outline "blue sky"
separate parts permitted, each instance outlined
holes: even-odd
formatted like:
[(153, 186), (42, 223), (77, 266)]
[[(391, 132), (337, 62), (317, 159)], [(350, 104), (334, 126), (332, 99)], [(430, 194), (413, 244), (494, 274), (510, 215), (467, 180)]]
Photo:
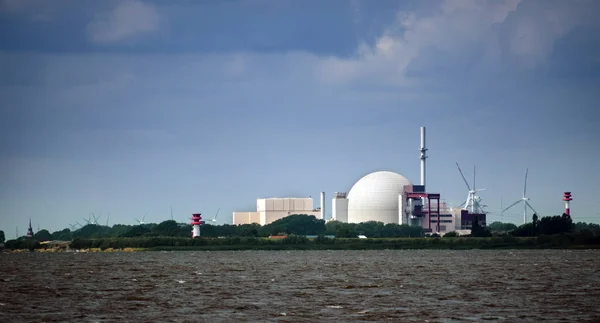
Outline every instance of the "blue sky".
[[(428, 191), (440, 192), (447, 202), (459, 204), (468, 194), (455, 165), (458, 161), (471, 181), (473, 164), (477, 166), (477, 187), (490, 188), (481, 195), (491, 213), (488, 221), (499, 220), (500, 201), (505, 206), (521, 197), (525, 170), (529, 168), (528, 194), (535, 209), (543, 215), (563, 213), (562, 191), (573, 191), (572, 213), (575, 221), (600, 222), (600, 211), (593, 206), (598, 194), (600, 141), (598, 102), (600, 98), (600, 22), (595, 15), (600, 7), (598, 1), (437, 1), (268, 1), (264, 0), (190, 1), (60, 1), (6, 0), (0, 1), (0, 207), (0, 227), (11, 238), (17, 225), (23, 235), (29, 216), (36, 226), (54, 231), (94, 213), (104, 222), (110, 211), (110, 223), (131, 223), (147, 212), (146, 222), (159, 222), (169, 218), (171, 206), (176, 219), (183, 222), (195, 211), (211, 216), (220, 207), (219, 219), (230, 224), (232, 211), (253, 211), (257, 196), (313, 196), (317, 205), (320, 190), (328, 193), (328, 201), (334, 191), (348, 191), (356, 180), (374, 170), (393, 170), (419, 183), (419, 126), (428, 127)], [(502, 221), (522, 223), (522, 207), (507, 212)]]

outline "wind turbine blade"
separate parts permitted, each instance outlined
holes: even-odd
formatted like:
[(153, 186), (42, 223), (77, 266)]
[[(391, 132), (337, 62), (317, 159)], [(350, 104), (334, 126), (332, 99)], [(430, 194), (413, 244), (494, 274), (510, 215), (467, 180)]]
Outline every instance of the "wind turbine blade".
[(476, 190), (476, 166), (474, 165), (473, 183), (473, 190)]
[(528, 169), (526, 169), (525, 181), (524, 188), (523, 197), (526, 197), (526, 193), (527, 181), (528, 173)]
[(525, 202), (526, 206), (527, 206), (535, 213), (533, 214), (537, 214), (539, 216), (540, 214), (536, 211), (535, 211), (531, 205), (526, 201)]
[(461, 168), (460, 168), (458, 163), (456, 163), (457, 166), (462, 178), (466, 185), (470, 192), (471, 190), (471, 189), (465, 177), (464, 176), (462, 171)]
[(482, 214), (483, 212), (483, 210), (480, 205), (478, 201), (476, 200), (478, 199), (474, 199), (473, 203), (475, 204), (475, 209), (476, 213), (479, 213), (481, 211)]
[(523, 201), (524, 200), (520, 199), (519, 200), (515, 202), (503, 210), (502, 212), (504, 212), (514, 206)]

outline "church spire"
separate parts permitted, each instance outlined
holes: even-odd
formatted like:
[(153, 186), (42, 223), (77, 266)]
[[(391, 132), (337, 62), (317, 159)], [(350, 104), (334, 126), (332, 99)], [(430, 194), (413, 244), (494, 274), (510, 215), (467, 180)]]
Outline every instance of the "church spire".
[(31, 223), (31, 217), (29, 220), (29, 225), (28, 230), (26, 236), (30, 238), (34, 235)]

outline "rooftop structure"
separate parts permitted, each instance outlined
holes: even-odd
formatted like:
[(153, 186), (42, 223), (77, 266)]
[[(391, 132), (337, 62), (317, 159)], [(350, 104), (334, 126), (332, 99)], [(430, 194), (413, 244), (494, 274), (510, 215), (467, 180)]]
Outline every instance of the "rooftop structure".
[(233, 212), (233, 225), (257, 223), (261, 225), (265, 225), (273, 222), (287, 216), (295, 214), (301, 214), (312, 215), (321, 220), (324, 215), (322, 211), (324, 208), (324, 193), (322, 193), (321, 203), (321, 207), (317, 208), (313, 208), (313, 200), (311, 197), (305, 198), (290, 197), (284, 198), (269, 198), (257, 199), (257, 207), (256, 212)]

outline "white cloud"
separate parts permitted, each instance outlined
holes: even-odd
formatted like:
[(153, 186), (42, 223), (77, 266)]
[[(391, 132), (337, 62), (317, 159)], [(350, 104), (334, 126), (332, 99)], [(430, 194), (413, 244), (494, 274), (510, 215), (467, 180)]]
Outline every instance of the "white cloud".
[(329, 59), (324, 61), (320, 67), (321, 74), (326, 81), (335, 82), (353, 81), (366, 76), (376, 76), (379, 81), (395, 84), (407, 84), (408, 80), (403, 78), (410, 64), (425, 50), (434, 48), (442, 51), (447, 55), (459, 55), (464, 51), (465, 47), (484, 40), (492, 26), (505, 20), (508, 14), (516, 9), (520, 0), (492, 1), (485, 1), (472, 0), (468, 1), (443, 1), (437, 11), (429, 16), (420, 17), (412, 12), (399, 12), (393, 24), (387, 28), (371, 47), (363, 43), (357, 51), (357, 57), (350, 59)]
[(153, 33), (159, 31), (162, 20), (162, 18), (154, 6), (135, 0), (128, 0), (119, 3), (110, 13), (97, 15), (93, 21), (88, 24), (87, 29), (87, 33), (90, 40), (96, 43), (108, 43), (120, 41), (126, 39), (142, 34)]
[(517, 12), (507, 29), (508, 47), (510, 53), (519, 59), (520, 66), (532, 68), (540, 66), (547, 60), (554, 50), (555, 42), (579, 26), (597, 22), (597, 18), (590, 13), (597, 12), (599, 2), (585, 1), (559, 2), (553, 1), (536, 2), (536, 7), (530, 5), (526, 9)]
[[(596, 4), (592, 1), (564, 2), (513, 0), (443, 0), (437, 9), (427, 15), (418, 15), (413, 12), (399, 12), (396, 19), (372, 45), (362, 44), (353, 58), (328, 58), (323, 60), (318, 68), (318, 73), (324, 81), (343, 83), (358, 81), (377, 82), (384, 82), (388, 84), (408, 84), (406, 73), (410, 67), (431, 69), (442, 64), (450, 65), (455, 61), (466, 61), (487, 71), (501, 71), (503, 64), (516, 64), (520, 67), (533, 68), (544, 64), (552, 52), (555, 42), (579, 25), (592, 21), (593, 17), (588, 14), (587, 18), (583, 18)], [(480, 52), (474, 59), (469, 57), (476, 49)], [(425, 56), (426, 52), (435, 52), (435, 55)], [(528, 64), (518, 64), (527, 60)]]

